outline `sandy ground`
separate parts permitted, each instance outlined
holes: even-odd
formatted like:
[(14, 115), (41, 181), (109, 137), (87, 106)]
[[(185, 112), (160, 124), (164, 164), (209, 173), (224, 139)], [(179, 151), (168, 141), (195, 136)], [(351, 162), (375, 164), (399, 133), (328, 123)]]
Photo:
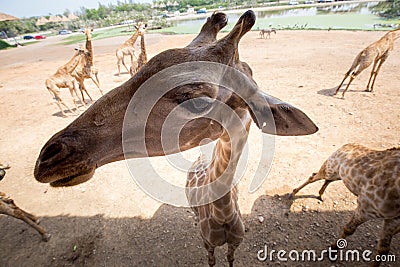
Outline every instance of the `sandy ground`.
[[(21, 221), (4, 216), (0, 216), (0, 266), (207, 266), (206, 252), (189, 208), (174, 207), (157, 202), (143, 193), (133, 181), (124, 162), (111, 163), (98, 169), (93, 179), (76, 187), (56, 189), (37, 182), (33, 176), (34, 164), (41, 148), (52, 135), (74, 120), (74, 116), (63, 118), (43, 82), (72, 56), (75, 45), (57, 45), (61, 37), (52, 37), (33, 45), (0, 52), (0, 123), (1, 127), (0, 148), (1, 162), (12, 165), (1, 185), (0, 190), (10, 195), (18, 205), (42, 218), (41, 224), (53, 235), (48, 243), (41, 242), (38, 234)], [(239, 202), (247, 230), (245, 239), (236, 252), (236, 266), (265, 266), (271, 263), (257, 261), (257, 252), (266, 245), (271, 249), (295, 250), (312, 249), (320, 252), (336, 241), (343, 226), (349, 219), (356, 206), (356, 198), (339, 182), (333, 183), (326, 191), (323, 203), (309, 196), (317, 194), (322, 182), (309, 186), (299, 193), (302, 197), (290, 202), (285, 195), (315, 172), (330, 154), (345, 143), (357, 142), (379, 150), (400, 145), (400, 127), (399, 122), (400, 82), (398, 71), (400, 64), (400, 50), (394, 50), (378, 76), (374, 93), (364, 92), (369, 74), (368, 69), (354, 81), (344, 100), (330, 96), (343, 77), (357, 53), (367, 45), (382, 36), (382, 32), (335, 31), (280, 31), (269, 40), (258, 39), (258, 32), (251, 32), (244, 37), (240, 45), (240, 58), (249, 63), (253, 69), (255, 79), (263, 90), (300, 108), (308, 114), (320, 128), (319, 132), (311, 136), (299, 137), (276, 137), (275, 157), (270, 172), (264, 183), (256, 193), (250, 194), (247, 189), (255, 169), (256, 154), (252, 152), (246, 174), (239, 184), (240, 196)], [(108, 92), (131, 77), (126, 72), (120, 77), (115, 76), (116, 68), (115, 48), (125, 40), (127, 36), (94, 41), (95, 60), (103, 90)], [(382, 221), (373, 221), (360, 226), (354, 235), (348, 238), (348, 249), (374, 250)], [(149, 58), (168, 48), (182, 47), (192, 39), (194, 35), (170, 36), (148, 34), (146, 39)], [(277, 262), (276, 258), (272, 265), (289, 266), (365, 266), (364, 262)], [(391, 249), (400, 262), (400, 237), (394, 237)], [(227, 265), (223, 248), (216, 251), (218, 266)], [(98, 100), (100, 93), (91, 81), (86, 81), (88, 91)], [(254, 146), (259, 133), (254, 126), (248, 143)], [(160, 172), (169, 173), (162, 159), (157, 159)], [(66, 101), (73, 106), (67, 89), (61, 92)], [(180, 173), (174, 178), (184, 183), (187, 174)], [(382, 266), (399, 266), (393, 263)], [(259, 217), (265, 218), (261, 224)]]

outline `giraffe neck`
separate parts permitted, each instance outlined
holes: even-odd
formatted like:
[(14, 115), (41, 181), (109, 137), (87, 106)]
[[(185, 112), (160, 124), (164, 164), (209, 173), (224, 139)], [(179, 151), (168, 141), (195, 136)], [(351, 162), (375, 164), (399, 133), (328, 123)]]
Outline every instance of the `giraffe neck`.
[(139, 35), (139, 31), (136, 31), (135, 34), (132, 35), (125, 43), (125, 45), (133, 46), (135, 43)]
[(221, 189), (225, 190), (228, 188), (233, 188), (217, 200), (211, 203), (215, 210), (220, 212), (213, 212), (214, 216), (221, 215), (221, 220), (224, 220), (228, 217), (227, 214), (234, 214), (233, 210), (236, 210), (236, 189), (233, 185), (233, 181), (237, 165), (248, 137), (250, 123), (248, 123), (245, 130), (242, 126), (243, 130), (237, 133), (232, 134), (231, 139), (226, 131), (223, 134), (218, 140), (213, 153), (213, 157), (209, 169), (209, 183), (216, 182), (216, 187), (212, 189), (212, 194), (215, 194), (221, 191)]
[(145, 62), (147, 59), (147, 57), (145, 45), (144, 34), (142, 34), (141, 37), (141, 53), (144, 60)]
[(88, 60), (88, 64), (89, 62), (92, 66), (93, 64), (93, 53), (92, 42), (90, 34), (86, 34), (86, 49), (87, 49), (89, 53)]
[(81, 59), (81, 54), (79, 52), (75, 52), (74, 56), (70, 59), (70, 61), (65, 64), (65, 65), (60, 68), (61, 69), (65, 70), (67, 73), (71, 73), (77, 66), (80, 63)]

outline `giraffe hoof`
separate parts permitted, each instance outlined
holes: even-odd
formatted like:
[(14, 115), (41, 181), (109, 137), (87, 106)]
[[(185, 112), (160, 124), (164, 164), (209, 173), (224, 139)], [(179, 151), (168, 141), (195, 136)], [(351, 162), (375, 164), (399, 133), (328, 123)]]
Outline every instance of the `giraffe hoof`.
[(319, 201), (323, 202), (322, 196), (319, 196), (318, 195), (317, 200), (321, 200)]
[(51, 234), (47, 233), (45, 234), (43, 234), (42, 237), (42, 241), (47, 242), (50, 240), (51, 236)]

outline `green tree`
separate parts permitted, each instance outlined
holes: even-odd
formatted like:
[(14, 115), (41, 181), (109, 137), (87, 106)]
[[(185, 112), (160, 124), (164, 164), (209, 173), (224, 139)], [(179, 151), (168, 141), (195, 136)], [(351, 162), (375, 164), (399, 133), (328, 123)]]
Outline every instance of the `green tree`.
[(396, 18), (400, 17), (400, 0), (389, 0), (389, 1), (385, 3), (386, 9), (380, 14), (384, 17), (391, 18)]

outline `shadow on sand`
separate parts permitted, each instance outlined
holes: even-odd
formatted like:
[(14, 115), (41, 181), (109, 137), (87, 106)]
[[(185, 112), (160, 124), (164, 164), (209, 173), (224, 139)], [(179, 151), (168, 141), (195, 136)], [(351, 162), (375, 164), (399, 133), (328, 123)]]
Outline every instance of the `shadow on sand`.
[[(0, 234), (1, 238), (0, 255), (0, 266), (207, 266), (207, 258), (198, 229), (195, 225), (191, 211), (187, 208), (178, 208), (163, 204), (149, 220), (138, 217), (128, 218), (109, 218), (103, 215), (98, 215), (91, 217), (77, 217), (65, 215), (42, 218), (42, 225), (53, 235), (49, 243), (41, 242), (40, 236), (23, 222), (9, 217), (0, 217)], [(351, 211), (315, 211), (289, 212), (293, 202), (287, 195), (279, 196), (264, 195), (258, 198), (253, 205), (251, 214), (244, 214), (243, 218), (247, 229), (244, 240), (235, 253), (235, 266), (271, 266), (269, 261), (260, 262), (257, 258), (257, 252), (267, 245), (270, 250), (296, 250), (313, 249), (319, 253), (337, 240), (344, 223), (348, 221), (351, 215)], [(348, 249), (373, 250), (378, 233), (377, 225), (381, 225), (381, 221), (373, 221), (360, 226), (354, 235), (348, 238)], [(327, 259), (322, 262), (281, 262), (279, 266), (332, 266)], [(227, 266), (225, 255), (226, 247), (216, 249), (217, 266)], [(366, 262), (336, 262), (334, 266), (366, 266)], [(391, 251), (398, 254), (400, 247), (399, 238), (394, 237)], [(380, 266), (397, 266), (394, 264), (383, 264)], [(261, 223), (258, 216), (266, 219)], [(276, 253), (275, 260), (272, 265), (277, 265)], [(295, 198), (302, 198), (308, 196), (300, 196)]]

